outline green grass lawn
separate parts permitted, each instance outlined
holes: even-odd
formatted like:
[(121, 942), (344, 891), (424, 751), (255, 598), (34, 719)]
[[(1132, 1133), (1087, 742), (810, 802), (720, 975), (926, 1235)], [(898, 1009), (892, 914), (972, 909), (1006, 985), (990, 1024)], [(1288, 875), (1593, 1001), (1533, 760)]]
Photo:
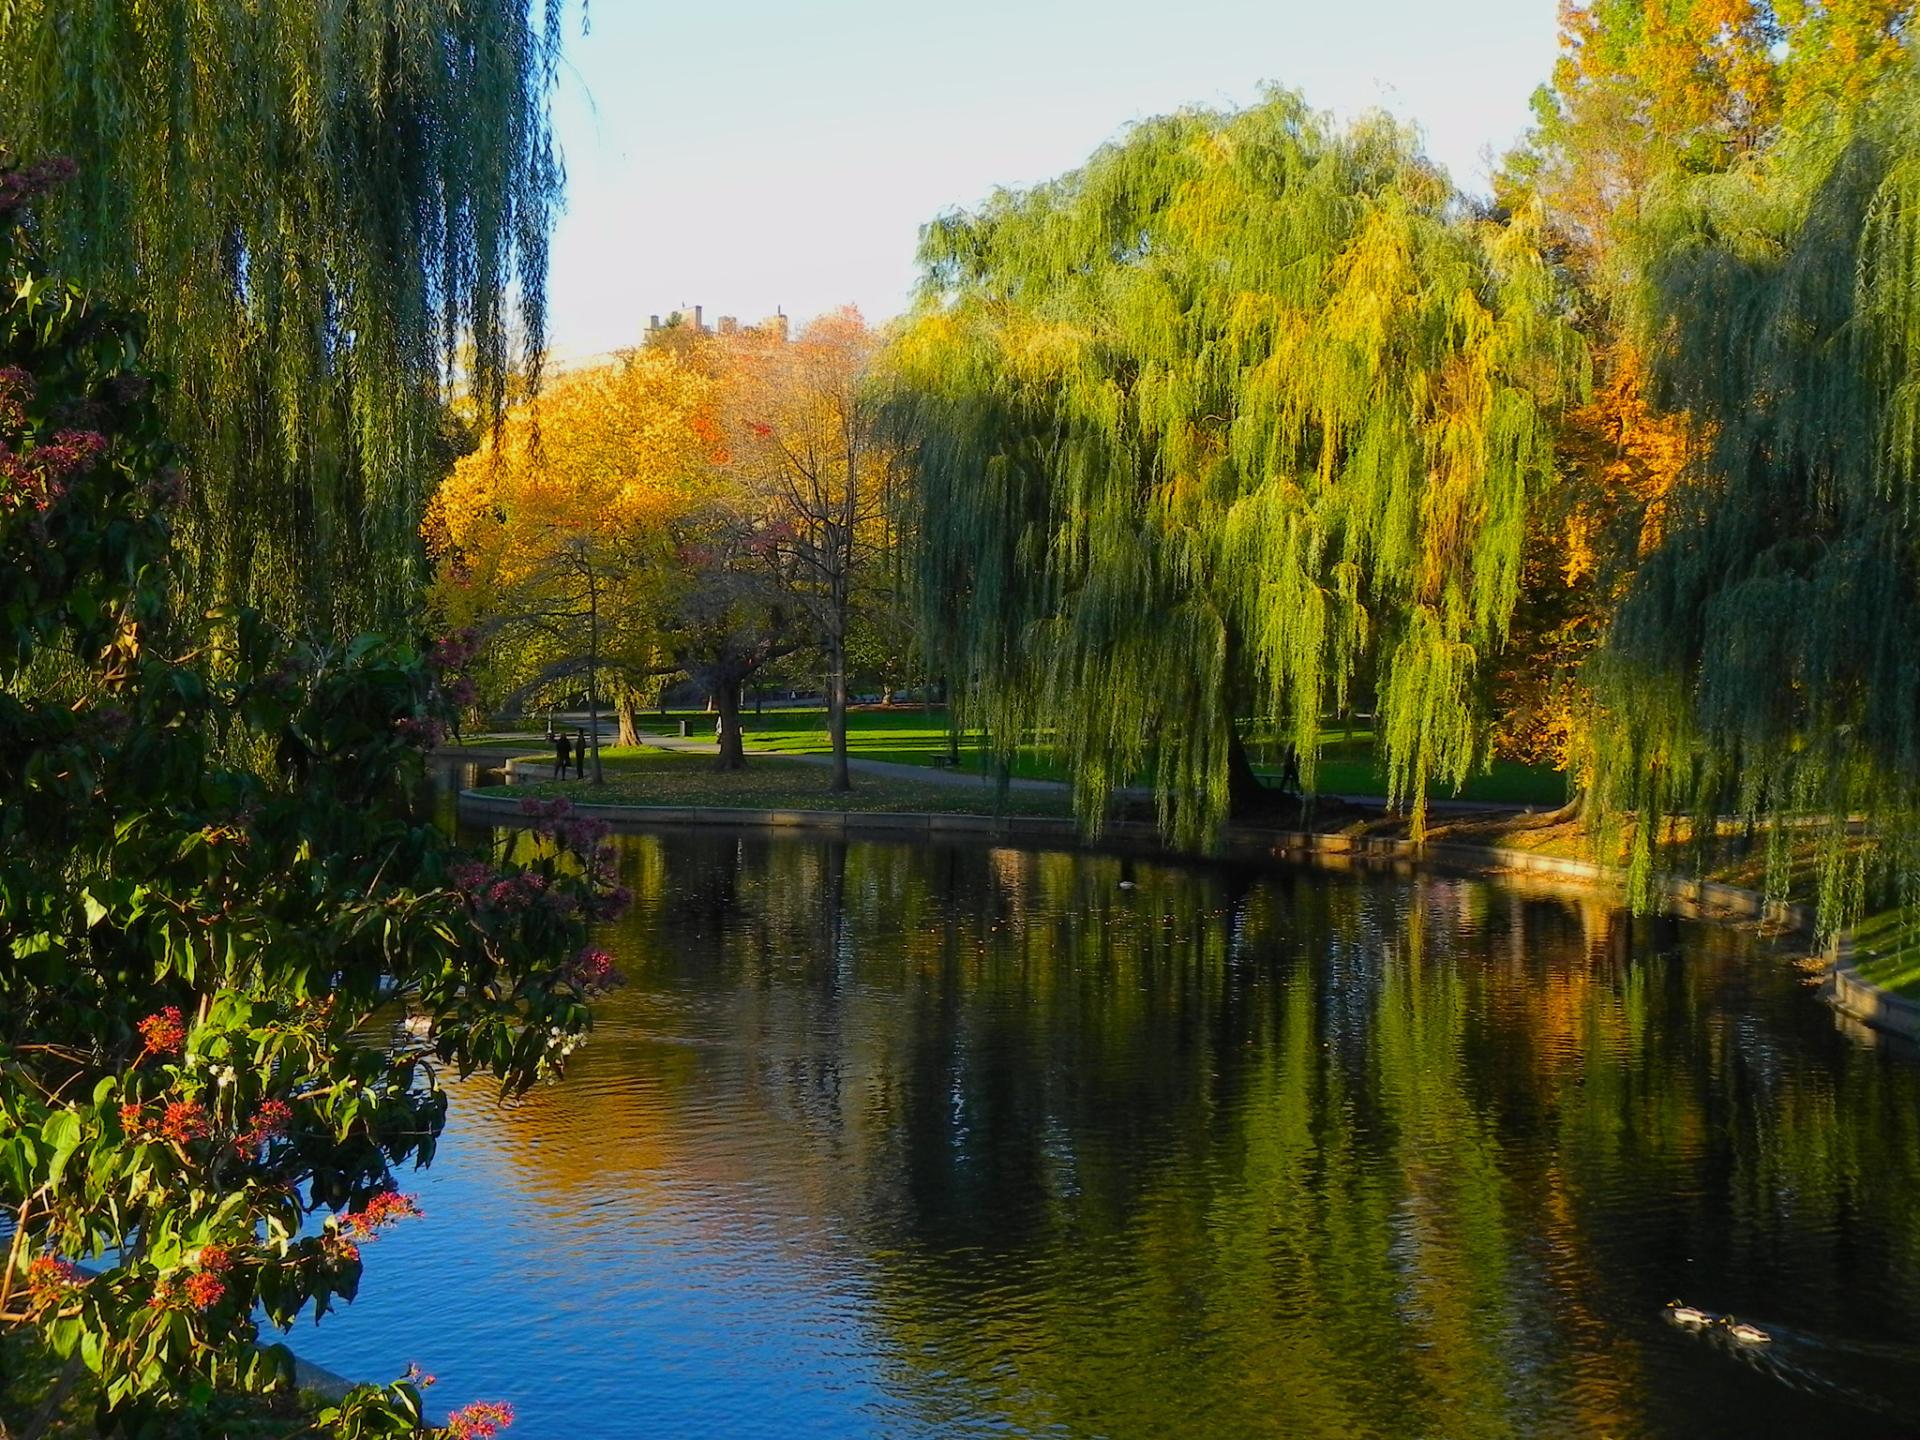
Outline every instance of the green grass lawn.
[(1853, 930), (1855, 964), (1862, 979), (1909, 998), (1920, 999), (1920, 919), (1903, 909), (1892, 909), (1865, 918)]
[[(950, 751), (944, 711), (940, 709), (900, 708), (850, 710), (847, 746), (852, 757), (895, 763), (933, 766), (945, 764)], [(1473, 777), (1458, 795), (1439, 785), (1428, 792), (1433, 799), (1459, 798), (1496, 804), (1558, 806), (1566, 800), (1565, 775), (1546, 767), (1497, 760), (1489, 773)], [(1372, 733), (1361, 727), (1329, 727), (1322, 749), (1317, 788), (1329, 794), (1385, 795), (1385, 777), (1377, 768)], [(748, 749), (779, 754), (819, 754), (830, 750), (825, 711), (817, 709), (771, 709), (758, 717), (750, 711), (741, 718)], [(711, 739), (714, 718), (701, 711), (672, 711), (664, 719), (656, 714), (643, 718), (642, 730), (676, 736), (680, 719), (688, 719), (692, 738)], [(1070, 778), (1059, 759), (1041, 748), (1020, 751), (1011, 770), (1016, 777), (1059, 780)], [(984, 774), (987, 761), (976, 732), (970, 732), (960, 744), (961, 769)], [(1266, 780), (1278, 781), (1281, 767), (1255, 764)], [(1137, 783), (1148, 784), (1151, 777), (1140, 776)]]
[(994, 788), (985, 784), (974, 787), (931, 781), (923, 783), (855, 775), (853, 791), (839, 794), (830, 790), (830, 773), (825, 766), (774, 757), (753, 757), (744, 771), (719, 771), (708, 756), (656, 749), (609, 747), (601, 753), (608, 783), (598, 788), (583, 780), (549, 781), (512, 787), (491, 787), (488, 794), (534, 794), (613, 804), (887, 812), (922, 812), (1066, 817), (1072, 812), (1064, 794), (1009, 792), (1004, 806), (996, 806)]

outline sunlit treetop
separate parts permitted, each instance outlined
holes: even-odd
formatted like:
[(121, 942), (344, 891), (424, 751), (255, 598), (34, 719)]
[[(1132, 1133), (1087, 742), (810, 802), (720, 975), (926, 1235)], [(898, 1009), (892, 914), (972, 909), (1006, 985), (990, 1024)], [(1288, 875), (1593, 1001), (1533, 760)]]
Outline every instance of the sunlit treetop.
[(1394, 794), (1421, 809), (1428, 780), (1462, 780), (1483, 748), (1474, 687), (1514, 604), (1527, 506), (1552, 477), (1551, 413), (1583, 380), (1583, 351), (1562, 314), (1528, 214), (1502, 225), (1473, 215), (1407, 132), (1380, 118), (1341, 130), (1279, 91), (1244, 112), (1191, 111), (1142, 124), (1074, 173), (933, 223), (923, 238), (924, 293), (887, 360), (887, 380), (919, 428), (924, 594), (934, 651), (973, 714), (1006, 746), (1040, 726), (1066, 746), (1089, 818), (1113, 787), (1151, 770), (1168, 824), (1189, 839), (1209, 833), (1227, 809), (1238, 717), (1267, 714), (1280, 738), (1300, 744), (1309, 783), (1323, 712), (1345, 706), (1355, 676), (1369, 672)]

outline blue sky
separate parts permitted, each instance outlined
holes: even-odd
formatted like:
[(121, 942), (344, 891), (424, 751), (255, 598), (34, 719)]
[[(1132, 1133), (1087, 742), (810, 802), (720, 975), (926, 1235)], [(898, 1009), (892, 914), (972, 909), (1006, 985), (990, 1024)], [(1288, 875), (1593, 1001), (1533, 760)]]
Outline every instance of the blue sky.
[(907, 303), (918, 226), (944, 209), (977, 201), (996, 186), (1029, 184), (1071, 168), (1130, 122), (1192, 103), (1245, 104), (1268, 80), (1302, 90), (1313, 105), (1345, 116), (1380, 107), (1422, 125), (1429, 148), (1466, 188), (1485, 189), (1487, 152), (1503, 150), (1526, 126), (1528, 97), (1555, 58), (1554, 0), (959, 0), (592, 0), (590, 33), (572, 16), (555, 118), (569, 173), (569, 200), (551, 251), (550, 326), (555, 354), (572, 358), (636, 343), (649, 315), (694, 303), (750, 321), (781, 307), (801, 319), (850, 301), (878, 321)]

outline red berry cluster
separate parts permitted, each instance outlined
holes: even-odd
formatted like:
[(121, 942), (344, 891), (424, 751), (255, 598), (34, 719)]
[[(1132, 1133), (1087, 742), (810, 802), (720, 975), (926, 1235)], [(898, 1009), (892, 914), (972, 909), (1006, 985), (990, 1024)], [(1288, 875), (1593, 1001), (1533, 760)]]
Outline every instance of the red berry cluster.
[(84, 1282), (80, 1273), (72, 1264), (52, 1256), (42, 1256), (35, 1258), (27, 1269), (27, 1284), (30, 1309), (37, 1311), (55, 1307)]
[(0, 511), (48, 511), (65, 495), (73, 478), (90, 470), (106, 452), (108, 442), (101, 433), (91, 430), (64, 430), (57, 433), (52, 442), (19, 452), (0, 442)]
[(261, 1103), (245, 1130), (236, 1139), (236, 1148), (246, 1154), (251, 1154), (268, 1141), (285, 1135), (291, 1126), (293, 1115), (292, 1107), (283, 1100), (270, 1098)]
[(166, 1056), (178, 1055), (184, 1047), (186, 1031), (180, 1007), (169, 1006), (143, 1019), (137, 1025), (145, 1046), (145, 1053)]
[(211, 1127), (204, 1106), (197, 1100), (176, 1100), (167, 1104), (159, 1129), (162, 1138), (177, 1145), (183, 1145), (207, 1137)]
[(355, 1238), (363, 1241), (375, 1238), (378, 1232), (400, 1218), (418, 1217), (423, 1214), (413, 1197), (396, 1191), (384, 1191), (371, 1197), (359, 1211), (346, 1213), (339, 1217), (341, 1228)]

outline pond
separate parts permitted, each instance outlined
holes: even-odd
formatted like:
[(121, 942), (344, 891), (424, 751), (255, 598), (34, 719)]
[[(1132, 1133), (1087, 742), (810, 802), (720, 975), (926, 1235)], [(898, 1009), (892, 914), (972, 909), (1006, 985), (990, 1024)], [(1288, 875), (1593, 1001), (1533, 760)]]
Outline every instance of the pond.
[[(411, 1360), (439, 1376), (437, 1403), (506, 1397), (519, 1409), (516, 1440), (569, 1436), (1620, 1436), (1887, 1433), (1920, 1399), (1920, 1073), (1908, 1057), (1843, 1034), (1790, 957), (1743, 930), (1627, 918), (1604, 902), (1457, 878), (1207, 866), (973, 845), (948, 848), (683, 831), (618, 841), (637, 909), (601, 936), (627, 976), (565, 1081), (504, 1110), (481, 1083), (458, 1088), (440, 1162), (414, 1184), (427, 1215), (369, 1246), (364, 1299), (291, 1339), (302, 1355), (358, 1378), (387, 1378)], [(1753, 1321), (1775, 1337), (1753, 1348), (1667, 1322), (1672, 1298)]]

